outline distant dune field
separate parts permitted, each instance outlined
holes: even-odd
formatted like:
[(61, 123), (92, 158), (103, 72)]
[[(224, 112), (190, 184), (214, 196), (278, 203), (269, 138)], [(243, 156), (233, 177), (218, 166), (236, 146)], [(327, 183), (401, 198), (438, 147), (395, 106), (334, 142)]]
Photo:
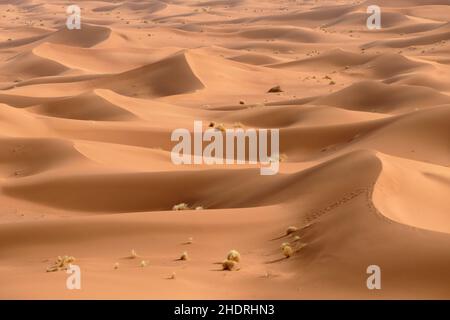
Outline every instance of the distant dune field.
[[(375, 0), (365, 1), (259, 0), (197, 1), (186, 0), (76, 1), (81, 8), (81, 29), (67, 29), (66, 1), (12, 0), (0, 2), (0, 150), (0, 299), (351, 299), (450, 299), (450, 4), (448, 0)], [(193, 130), (194, 120), (218, 128), (279, 129), (281, 162), (278, 175), (260, 175), (260, 165), (175, 165), (171, 160), (171, 133), (178, 128)], [(82, 290), (66, 289), (66, 271), (45, 272), (58, 256), (73, 256), (82, 273)], [(381, 267), (382, 290), (367, 289), (367, 267), (373, 265)], [(370, 4), (381, 7), (381, 30), (369, 30), (366, 23)], [(223, 271), (221, 263), (232, 248), (242, 256), (235, 271)], [(280, 246), (288, 242), (294, 255), (286, 259)], [(173, 210), (174, 206), (185, 203), (191, 210)], [(298, 228), (287, 236), (289, 226)]]

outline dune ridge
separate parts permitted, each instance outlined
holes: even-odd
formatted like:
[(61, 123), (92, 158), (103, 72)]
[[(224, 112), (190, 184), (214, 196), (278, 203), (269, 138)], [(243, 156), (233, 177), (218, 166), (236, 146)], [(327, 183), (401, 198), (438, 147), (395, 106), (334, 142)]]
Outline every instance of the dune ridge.
[[(294, 1), (243, 0), (223, 1), (83, 1), (81, 31), (65, 28), (66, 11), (59, 1), (23, 0), (0, 4), (4, 16), (0, 24), (0, 299), (257, 299), (450, 299), (450, 215), (450, 122), (450, 29), (448, 0)], [(193, 121), (202, 121), (204, 128), (280, 129), (280, 173), (273, 176), (260, 176), (260, 165), (173, 165), (171, 133), (181, 127), (193, 133)], [(83, 273), (83, 290), (65, 290), (65, 272), (45, 272), (49, 264), (61, 255), (74, 256)], [(382, 30), (366, 29), (367, 6), (378, 5), (382, 8)], [(367, 266), (376, 264), (382, 269), (382, 290), (367, 290)], [(240, 251), (239, 271), (223, 271), (218, 264), (231, 249)], [(137, 260), (127, 258), (133, 248), (149, 264), (143, 269)], [(279, 249), (284, 242), (289, 242), (294, 254), (287, 259)], [(189, 250), (188, 261), (173, 260)], [(286, 236), (289, 225), (294, 232)]]

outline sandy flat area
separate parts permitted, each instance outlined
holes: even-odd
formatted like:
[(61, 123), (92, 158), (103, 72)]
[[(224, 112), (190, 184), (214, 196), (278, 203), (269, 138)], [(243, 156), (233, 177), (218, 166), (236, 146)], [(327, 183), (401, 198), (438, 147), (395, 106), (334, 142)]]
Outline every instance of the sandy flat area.
[[(67, 30), (66, 1), (12, 0), (0, 2), (0, 299), (337, 299), (450, 298), (450, 2), (446, 0), (372, 0), (368, 1), (256, 0), (201, 1), (193, 0), (77, 1), (81, 9), (81, 29)], [(221, 123), (226, 127), (279, 129), (282, 158), (279, 175), (261, 176), (259, 165), (173, 165), (171, 133), (178, 128), (193, 129), (194, 121)], [(65, 271), (45, 272), (58, 256), (73, 256), (81, 271), (82, 290), (67, 290)], [(370, 4), (382, 9), (382, 29), (369, 31), (366, 24)], [(381, 290), (368, 290), (366, 283), (370, 264), (381, 267)], [(242, 255), (236, 271), (223, 271), (221, 263), (232, 248)], [(286, 259), (280, 247), (288, 242), (294, 254)], [(180, 202), (201, 210), (171, 210)], [(299, 229), (286, 236), (290, 225)], [(278, 85), (281, 92), (267, 92)], [(190, 259), (178, 259), (186, 251)]]

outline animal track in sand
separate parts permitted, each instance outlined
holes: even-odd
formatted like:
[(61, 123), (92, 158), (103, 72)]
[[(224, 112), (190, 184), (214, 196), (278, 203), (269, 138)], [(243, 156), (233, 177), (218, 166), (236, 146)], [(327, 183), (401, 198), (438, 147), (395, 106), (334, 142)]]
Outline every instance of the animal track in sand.
[(307, 223), (310, 223), (325, 214), (326, 214), (336, 208), (343, 205), (348, 202), (362, 194), (368, 191), (367, 187), (366, 189), (359, 189), (353, 192), (349, 193), (345, 195), (340, 199), (332, 203), (326, 207), (322, 209), (315, 211), (311, 213), (307, 214), (306, 219), (305, 219)]

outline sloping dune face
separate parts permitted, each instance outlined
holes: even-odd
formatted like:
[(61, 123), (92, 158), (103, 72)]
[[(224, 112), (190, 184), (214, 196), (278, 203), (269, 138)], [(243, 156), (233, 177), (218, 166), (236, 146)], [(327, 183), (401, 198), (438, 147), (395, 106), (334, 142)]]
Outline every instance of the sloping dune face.
[[(313, 1), (309, 0), (178, 1), (81, 1), (81, 29), (66, 28), (67, 12), (61, 1), (1, 1), (0, 50), (0, 298), (133, 298), (144, 299), (189, 298), (331, 299), (450, 298), (450, 3), (446, 0)], [(277, 175), (261, 176), (260, 164), (173, 164), (171, 134), (180, 127), (193, 134), (195, 121), (202, 121), (204, 131), (211, 124), (222, 136), (222, 129), (279, 129), (280, 161)], [(66, 289), (66, 272), (45, 272), (57, 256), (72, 255), (81, 271), (82, 290)], [(242, 254), (237, 271), (223, 271), (221, 264), (232, 248)], [(368, 6), (379, 5), (382, 21), (379, 29), (368, 29)], [(370, 271), (370, 266), (379, 266), (382, 288), (371, 288)], [(283, 254), (281, 243), (288, 243), (294, 252), (289, 258)], [(187, 261), (177, 260), (185, 250), (190, 255)]]

